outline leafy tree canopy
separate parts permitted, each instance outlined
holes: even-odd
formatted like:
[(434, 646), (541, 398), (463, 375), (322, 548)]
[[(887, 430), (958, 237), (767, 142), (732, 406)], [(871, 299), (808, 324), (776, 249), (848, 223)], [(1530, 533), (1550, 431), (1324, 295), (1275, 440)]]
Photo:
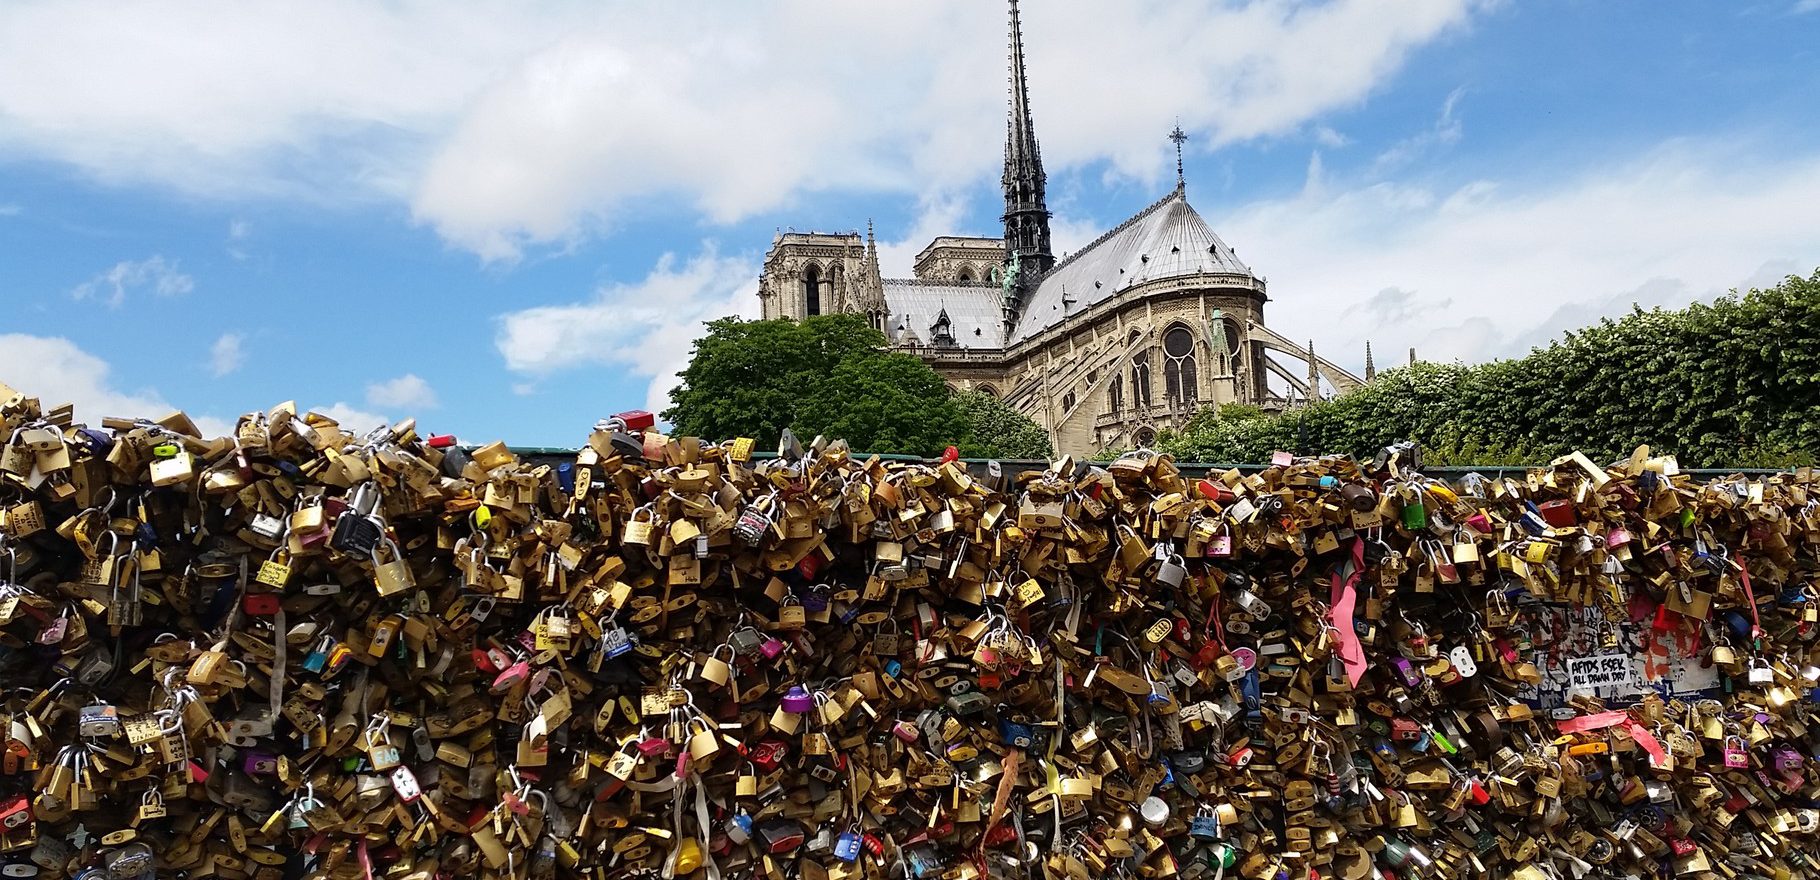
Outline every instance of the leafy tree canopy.
[(1052, 457), (1053, 450), (1047, 433), (1031, 419), (1016, 411), (994, 396), (978, 391), (967, 391), (955, 395), (955, 400), (970, 429), (969, 437), (959, 446), (962, 456), (974, 458), (1045, 459)]
[(762, 448), (775, 446), (783, 428), (788, 427), (805, 440), (817, 434), (846, 439), (856, 451), (934, 456), (953, 443), (967, 454), (994, 457), (1045, 457), (1047, 437), (1032, 421), (983, 395), (953, 395), (934, 371), (915, 357), (886, 351), (886, 338), (855, 315), (826, 315), (800, 321), (722, 319), (706, 323), (707, 332), (695, 342), (691, 359), (672, 395), (673, 405), (661, 415), (680, 433), (711, 438), (754, 437)]
[(1676, 310), (1641, 310), (1576, 331), (1524, 357), (1472, 366), (1422, 363), (1381, 373), (1373, 383), (1348, 394), (1276, 416), (1238, 410), (1199, 415), (1181, 431), (1163, 435), (1158, 445), (1185, 460), (1255, 463), (1277, 449), (1365, 454), (1398, 439), (1416, 439), (1436, 464), (1512, 464), (1540, 462), (1576, 448), (1596, 457), (1615, 458), (1646, 442), (1658, 453), (1674, 453), (1689, 467), (1781, 466), (1813, 463), (1820, 447), (1820, 272), (1808, 277), (1791, 276), (1779, 286)]

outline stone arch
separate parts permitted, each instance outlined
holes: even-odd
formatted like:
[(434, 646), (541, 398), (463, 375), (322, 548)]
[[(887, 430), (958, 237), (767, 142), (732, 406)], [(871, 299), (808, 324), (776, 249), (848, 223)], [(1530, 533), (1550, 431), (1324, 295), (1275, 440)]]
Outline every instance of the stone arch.
[(998, 390), (992, 385), (988, 383), (979, 383), (974, 386), (973, 390), (977, 391), (992, 397), (996, 398), (1000, 396)]
[(815, 316), (821, 314), (824, 295), (823, 273), (820, 264), (815, 262), (807, 262), (803, 269), (802, 276), (804, 295), (804, 317)]

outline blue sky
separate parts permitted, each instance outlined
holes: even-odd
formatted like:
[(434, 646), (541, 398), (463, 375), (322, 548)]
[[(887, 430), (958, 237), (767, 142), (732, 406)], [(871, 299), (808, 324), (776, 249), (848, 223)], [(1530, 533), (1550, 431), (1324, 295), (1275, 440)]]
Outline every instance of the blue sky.
[[(875, 220), (889, 274), (907, 274), (910, 256), (938, 232), (995, 233), (1003, 126), (1005, 7), (985, 0), (905, 3), (429, 3), (207, 4), (14, 1), (0, 8), (0, 382), (78, 406), (89, 417), (183, 408), (215, 427), (286, 398), (357, 422), (415, 414), (426, 428), (524, 444), (575, 444), (599, 415), (661, 403), (702, 319), (756, 311), (756, 268), (776, 228), (847, 230)], [(1673, 306), (1820, 267), (1820, 1), (1710, 2), (1279, 2), (1028, 0), (1023, 5), (1035, 120), (1048, 165), (1058, 249), (1076, 248), (1169, 189), (1173, 158), (1164, 136), (1178, 118), (1188, 132), (1189, 199), (1270, 285), (1269, 324), (1356, 369), (1369, 338), (1382, 366), (1407, 355), (1471, 361), (1514, 354), (1632, 303)]]

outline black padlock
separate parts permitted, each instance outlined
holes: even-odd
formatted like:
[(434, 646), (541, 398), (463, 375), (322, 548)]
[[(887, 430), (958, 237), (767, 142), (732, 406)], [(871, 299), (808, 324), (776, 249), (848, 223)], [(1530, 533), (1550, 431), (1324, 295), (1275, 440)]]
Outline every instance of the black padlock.
[(443, 456), (440, 463), (440, 470), (443, 475), (452, 479), (461, 478), (464, 470), (471, 459), (459, 446), (451, 446), (443, 451)]
[(334, 549), (352, 555), (370, 556), (383, 537), (383, 527), (373, 514), (378, 499), (370, 483), (362, 483), (356, 490), (349, 508), (338, 516), (328, 544)]

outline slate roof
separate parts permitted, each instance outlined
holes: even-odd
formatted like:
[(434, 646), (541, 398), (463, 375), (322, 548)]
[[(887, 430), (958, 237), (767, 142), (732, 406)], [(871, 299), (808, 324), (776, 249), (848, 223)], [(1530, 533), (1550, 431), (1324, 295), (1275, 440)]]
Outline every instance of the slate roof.
[(1000, 286), (987, 282), (960, 283), (923, 281), (918, 279), (883, 279), (883, 289), (889, 315), (886, 325), (888, 334), (894, 342), (899, 341), (898, 327), (901, 323), (914, 338), (924, 344), (931, 343), (931, 327), (944, 309), (950, 319), (956, 346), (969, 349), (1001, 347), (1004, 342)]
[(1065, 317), (1089, 308), (1135, 286), (1152, 281), (1208, 273), (1253, 274), (1189, 204), (1179, 188), (1057, 264), (1041, 281), (1026, 305), (1008, 344), (1015, 344), (1060, 323)]

